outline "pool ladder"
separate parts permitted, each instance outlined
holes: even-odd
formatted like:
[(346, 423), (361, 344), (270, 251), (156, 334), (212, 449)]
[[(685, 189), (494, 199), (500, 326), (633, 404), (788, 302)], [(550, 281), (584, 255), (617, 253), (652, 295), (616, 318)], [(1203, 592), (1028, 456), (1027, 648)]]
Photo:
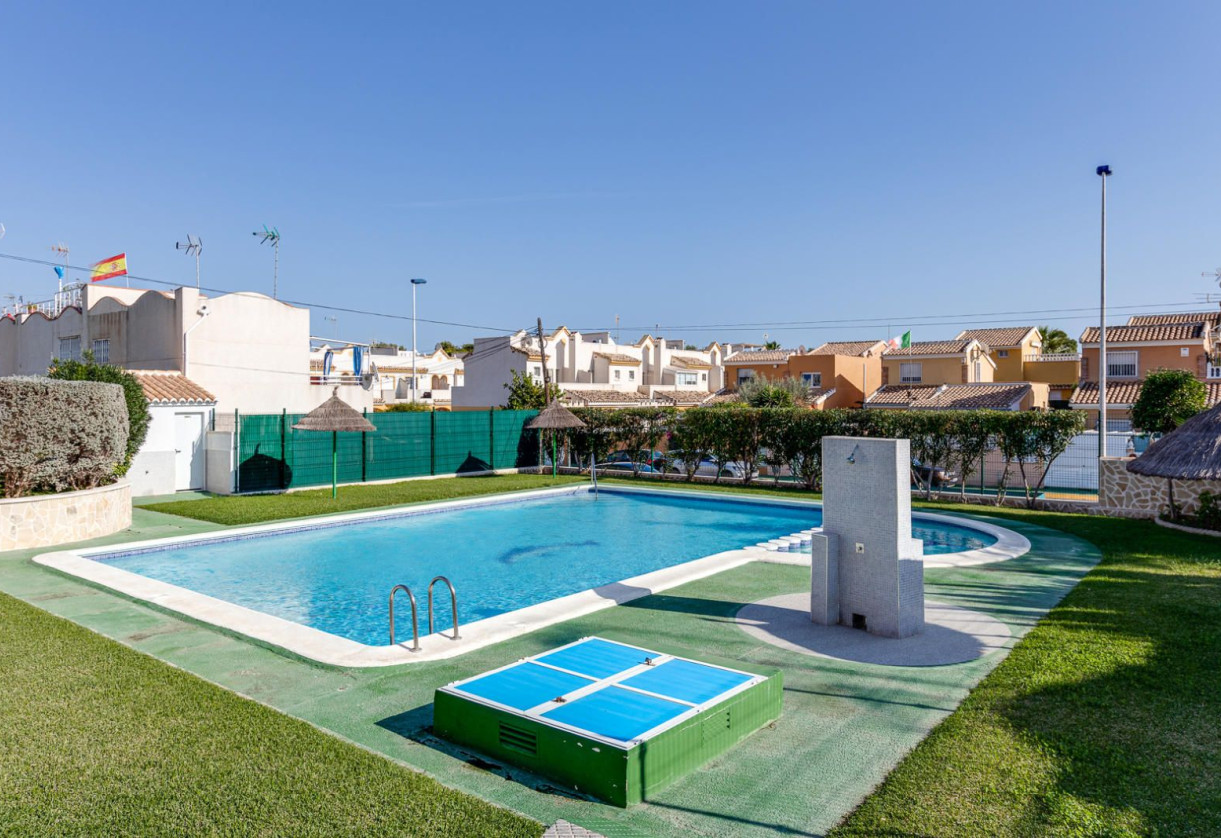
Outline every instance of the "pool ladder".
[[(411, 606), (413, 641), (412, 651), (420, 651), (417, 602), (410, 588), (402, 583), (393, 587), (389, 596), (389, 622), (390, 644), (395, 646), (395, 594), (402, 589), (408, 595)], [(436, 576), (430, 582), (427, 589), (428, 610), (427, 615), (429, 635), (434, 632), (434, 607), (433, 588), (438, 581), (444, 582), (449, 589), (451, 596), (453, 627), (452, 639), (460, 639), (456, 590), (450, 580), (444, 576)]]

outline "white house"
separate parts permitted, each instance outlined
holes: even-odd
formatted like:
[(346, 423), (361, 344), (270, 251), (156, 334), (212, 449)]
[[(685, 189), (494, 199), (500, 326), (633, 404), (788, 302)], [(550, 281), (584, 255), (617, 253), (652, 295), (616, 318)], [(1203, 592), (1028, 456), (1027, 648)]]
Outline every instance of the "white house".
[[(334, 345), (323, 343), (311, 350), (310, 367), (312, 379), (318, 381), (325, 380), (335, 384), (354, 383), (356, 348), (361, 348), (361, 374), (374, 376), (371, 386), (375, 405), (392, 404), (413, 401), (412, 392), (417, 393), (414, 401), (443, 408), (449, 407), (452, 388), (462, 386), (464, 379), (463, 358), (450, 356), (439, 347), (430, 353), (420, 353), (416, 360), (413, 379), (412, 352), (391, 347), (352, 344)], [(327, 363), (328, 353), (330, 358), (329, 369)]]
[(722, 388), (724, 379), (723, 349), (714, 342), (703, 350), (687, 350), (682, 342), (646, 335), (634, 344), (617, 344), (607, 332), (575, 333), (562, 326), (539, 342), (537, 335), (523, 331), (507, 336), (475, 339), (473, 351), (464, 358), (465, 378), (463, 386), (453, 391), (454, 408), (486, 408), (505, 404), (507, 387), (515, 371), (542, 382), (544, 362), (550, 378), (564, 391), (566, 400), (576, 404), (603, 406), (642, 404), (696, 404)]
[[(235, 409), (245, 413), (307, 412), (327, 400), (333, 388), (312, 383), (309, 371), (309, 311), (254, 292), (239, 292), (208, 298), (195, 288), (182, 287), (170, 292), (86, 284), (60, 307), (41, 306), (0, 317), (0, 375), (44, 375), (53, 359), (79, 359), (85, 349), (91, 350), (98, 361), (137, 370), (176, 370), (216, 396), (216, 410), (231, 415)], [(373, 393), (355, 383), (342, 387), (340, 396), (358, 409), (373, 406)]]

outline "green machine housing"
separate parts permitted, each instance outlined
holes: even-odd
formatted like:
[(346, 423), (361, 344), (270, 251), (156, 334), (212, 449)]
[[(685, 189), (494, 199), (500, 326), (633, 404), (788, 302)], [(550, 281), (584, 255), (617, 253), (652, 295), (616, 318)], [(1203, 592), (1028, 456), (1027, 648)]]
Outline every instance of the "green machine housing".
[(501, 761), (535, 772), (570, 790), (622, 807), (639, 803), (724, 752), (780, 716), (782, 707), (782, 673), (755, 673), (682, 658), (593, 637), (436, 690), (434, 702), (434, 731), (441, 737)]

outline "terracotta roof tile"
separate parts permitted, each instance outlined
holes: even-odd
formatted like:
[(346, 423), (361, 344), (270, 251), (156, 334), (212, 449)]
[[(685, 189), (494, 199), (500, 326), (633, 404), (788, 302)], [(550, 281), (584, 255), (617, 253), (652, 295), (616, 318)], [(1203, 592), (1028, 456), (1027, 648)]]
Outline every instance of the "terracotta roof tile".
[[(1108, 343), (1119, 343), (1157, 341), (1199, 341), (1205, 337), (1206, 329), (1204, 322), (1198, 321), (1189, 323), (1181, 322), (1153, 325), (1123, 326), (1108, 326), (1106, 332)], [(1097, 344), (1099, 340), (1099, 327), (1090, 327), (1083, 332), (1080, 338), (1081, 344)]]
[(965, 340), (913, 342), (908, 349), (889, 349), (885, 354), (889, 356), (911, 356), (960, 354), (964, 352), (971, 341)]
[(563, 392), (560, 401), (570, 404), (575, 403), (582, 403), (586, 405), (605, 404), (620, 404), (624, 405), (645, 403), (651, 401), (649, 397), (636, 391), (596, 390), (572, 390)]
[(926, 385), (910, 388), (911, 394), (904, 393), (908, 388), (904, 385), (889, 385), (880, 389), (867, 402), (870, 407), (899, 406), (920, 409), (958, 410), (967, 409), (1009, 409), (1032, 389), (1028, 383), (1007, 384)]
[[(1135, 403), (1144, 381), (1127, 381), (1119, 382), (1107, 381), (1107, 397), (1108, 405), (1129, 405)], [(1078, 384), (1070, 399), (1070, 404), (1087, 408), (1098, 404), (1098, 382), (1083, 382)], [(1221, 382), (1211, 381), (1205, 383), (1207, 391), (1206, 402), (1209, 407), (1221, 403)]]
[(691, 390), (677, 390), (673, 391), (654, 391), (654, 398), (677, 405), (688, 406), (702, 404), (710, 398), (711, 394), (705, 391)]
[(1129, 317), (1128, 326), (1141, 326), (1164, 325), (1176, 323), (1194, 323), (1201, 322), (1213, 325), (1221, 325), (1221, 309), (1203, 312), (1155, 314), (1149, 315), (1135, 315)]
[(742, 401), (740, 394), (735, 391), (722, 389), (708, 397), (702, 404), (707, 405), (729, 403), (738, 402)]
[(1029, 326), (992, 328), (965, 330), (957, 334), (957, 339), (976, 339), (993, 349), (1000, 348), (1010, 348), (1018, 346), (1021, 342), (1035, 327)]
[(595, 352), (592, 354), (596, 357), (605, 359), (614, 364), (641, 364), (641, 359), (630, 355), (619, 353), (613, 353)]
[(177, 371), (152, 371), (130, 370), (142, 386), (146, 396), (151, 404), (215, 404), (217, 400), (212, 394)]
[(834, 355), (863, 356), (880, 344), (884, 345), (884, 341), (853, 341), (849, 342), (827, 342), (812, 350), (807, 354), (816, 355)]
[(769, 363), (786, 362), (791, 355), (795, 354), (794, 350), (781, 349), (779, 350), (763, 350), (739, 352), (727, 358), (723, 363), (728, 364)]
[(686, 356), (672, 355), (670, 365), (677, 368), (690, 369), (706, 369), (710, 368), (711, 364), (701, 358), (697, 358)]

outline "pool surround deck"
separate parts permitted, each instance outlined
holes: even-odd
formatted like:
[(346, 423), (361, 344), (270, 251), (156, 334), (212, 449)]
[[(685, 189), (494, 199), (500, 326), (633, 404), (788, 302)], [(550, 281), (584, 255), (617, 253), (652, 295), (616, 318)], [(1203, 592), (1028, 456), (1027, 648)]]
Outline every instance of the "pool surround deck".
[[(955, 709), (970, 689), (1002, 660), (1008, 651), (1101, 558), (1095, 547), (1070, 535), (1019, 521), (1003, 522), (1032, 542), (1031, 552), (1012, 561), (957, 568), (930, 568), (925, 579), (931, 598), (985, 612), (1009, 625), (1013, 636), (1005, 648), (968, 663), (939, 667), (886, 667), (810, 656), (758, 642), (737, 626), (734, 616), (743, 604), (809, 588), (808, 570), (775, 563), (751, 564), (450, 659), (396, 667), (345, 669), (318, 665), (32, 563), (33, 551), (0, 553), (0, 591), (335, 735), (464, 791), (547, 823), (573, 822), (608, 836), (822, 834), (853, 809), (928, 732)], [(730, 758), (718, 759), (643, 804), (627, 811), (557, 793), (539, 776), (471, 763), (473, 755), (445, 746), (430, 736), (432, 693), (438, 687), (591, 634), (730, 665), (777, 667), (785, 671), (784, 714), (775, 725), (738, 744)], [(137, 508), (132, 531), (83, 546), (223, 530), (217, 525)], [(955, 521), (980, 519), (952, 514)]]
[[(755, 561), (809, 565), (809, 554), (772, 552), (753, 545), (724, 551), (459, 626), (459, 638), (441, 632), (420, 636), (420, 649), (413, 649), (409, 604), (400, 600), (402, 619), (396, 621), (396, 636), (405, 640), (393, 645), (371, 646), (296, 622), (106, 564), (95, 557), (265, 536), (381, 520), (591, 492), (589, 486), (579, 485), (420, 504), (395, 510), (364, 511), (227, 529), (217, 533), (183, 535), (122, 545), (48, 552), (33, 557), (34, 562), (155, 606), (247, 637), (319, 663), (342, 667), (380, 667), (451, 658), (520, 635), (659, 592)], [(997, 539), (993, 545), (975, 550), (926, 558), (925, 568), (978, 565), (1015, 558), (1029, 551), (1031, 542), (1019, 533), (987, 522), (921, 512), (912, 518), (974, 528)], [(816, 509), (822, 506), (816, 502), (725, 493), (711, 497), (722, 501)], [(600, 490), (617, 494), (692, 497), (709, 501), (708, 492), (616, 486)], [(413, 617), (425, 624), (428, 616), (422, 613)]]

